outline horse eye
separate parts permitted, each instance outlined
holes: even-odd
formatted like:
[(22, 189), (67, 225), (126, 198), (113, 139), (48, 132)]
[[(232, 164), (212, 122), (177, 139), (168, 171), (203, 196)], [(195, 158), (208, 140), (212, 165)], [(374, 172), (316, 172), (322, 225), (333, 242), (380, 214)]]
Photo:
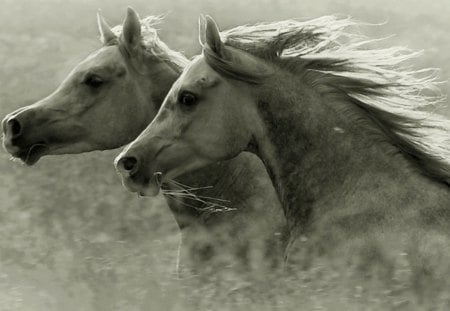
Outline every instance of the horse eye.
[(178, 102), (186, 106), (192, 106), (196, 104), (197, 102), (197, 98), (194, 94), (187, 92), (183, 92), (179, 97)]
[(99, 88), (104, 82), (102, 78), (96, 75), (90, 75), (88, 76), (87, 76), (84, 82), (84, 83), (92, 88)]

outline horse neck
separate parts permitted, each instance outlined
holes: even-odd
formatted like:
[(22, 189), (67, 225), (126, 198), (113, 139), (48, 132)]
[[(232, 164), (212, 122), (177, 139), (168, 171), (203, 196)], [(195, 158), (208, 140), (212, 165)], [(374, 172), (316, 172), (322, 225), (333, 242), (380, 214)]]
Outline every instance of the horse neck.
[[(315, 212), (321, 208), (345, 208), (352, 204), (351, 199), (357, 197), (360, 205), (365, 196), (374, 207), (383, 206), (400, 206), (402, 203), (395, 200), (410, 200), (411, 191), (428, 188), (430, 181), (412, 168), (411, 164), (387, 139), (370, 119), (352, 103), (322, 96), (296, 76), (288, 77), (283, 72), (284, 77), (276, 74), (257, 90), (259, 95), (257, 109), (263, 125), (263, 131), (255, 136), (256, 152), (264, 162), (281, 201), (290, 226), (295, 226), (300, 222), (303, 229)], [(408, 189), (409, 193), (403, 190)]]
[(147, 68), (149, 68), (144, 77), (144, 82), (140, 84), (143, 86), (144, 90), (148, 92), (149, 101), (155, 105), (156, 112), (159, 108), (164, 100), (172, 85), (176, 81), (180, 75), (183, 69), (177, 65), (174, 64), (169, 61), (159, 61), (155, 65), (155, 60), (150, 60), (152, 61), (147, 62)]

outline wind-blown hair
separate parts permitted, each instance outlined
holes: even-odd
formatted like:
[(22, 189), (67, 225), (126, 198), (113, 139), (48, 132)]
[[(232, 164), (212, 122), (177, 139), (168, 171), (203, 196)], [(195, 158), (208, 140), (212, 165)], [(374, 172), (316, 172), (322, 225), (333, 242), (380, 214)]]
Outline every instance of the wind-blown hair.
[[(147, 57), (155, 57), (160, 60), (168, 62), (176, 66), (180, 69), (184, 68), (188, 62), (188, 59), (181, 53), (170, 49), (164, 42), (160, 40), (155, 26), (161, 23), (164, 17), (165, 16), (148, 16), (140, 20), (141, 28), (141, 45)], [(121, 46), (122, 25), (117, 25), (111, 29), (118, 39), (112, 40), (107, 45), (116, 45)]]
[[(358, 33), (351, 33), (347, 30), (360, 24), (348, 18), (341, 18), (334, 16), (327, 16), (304, 22), (289, 20), (279, 22), (240, 26), (220, 33), (222, 40), (226, 46), (240, 49), (277, 65), (302, 77), (324, 95), (337, 95), (359, 107), (378, 127), (391, 143), (400, 149), (428, 175), (450, 186), (450, 121), (440, 116), (424, 111), (442, 102), (444, 98), (440, 92), (436, 78), (436, 70), (431, 69), (415, 70), (410, 69), (404, 64), (422, 54), (403, 47), (395, 47), (380, 49), (372, 49), (368, 47), (379, 40), (370, 40)], [(242, 66), (233, 65), (232, 61), (217, 61), (221, 58), (206, 44), (203, 48), (204, 60), (215, 70), (232, 78), (241, 77), (238, 79), (251, 83), (263, 83), (266, 76), (260, 73), (243, 72)]]

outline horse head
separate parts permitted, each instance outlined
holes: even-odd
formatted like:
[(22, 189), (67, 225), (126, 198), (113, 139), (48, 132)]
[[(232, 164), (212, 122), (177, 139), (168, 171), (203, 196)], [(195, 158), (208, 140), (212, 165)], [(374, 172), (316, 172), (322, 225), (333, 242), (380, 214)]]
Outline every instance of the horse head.
[[(171, 67), (167, 66), (166, 62), (148, 53), (144, 45), (141, 30), (144, 26), (133, 9), (129, 8), (120, 33), (117, 29), (111, 29), (101, 15), (98, 13), (98, 25), (103, 46), (91, 54), (74, 68), (56, 90), (47, 97), (33, 104), (19, 109), (7, 115), (2, 123), (4, 137), (3, 142), (4, 148), (15, 157), (19, 158), (30, 166), (38, 161), (43, 155), (72, 154), (90, 151), (111, 149), (124, 145), (136, 137), (155, 115), (168, 87), (177, 75)], [(156, 31), (152, 34), (156, 36)]]

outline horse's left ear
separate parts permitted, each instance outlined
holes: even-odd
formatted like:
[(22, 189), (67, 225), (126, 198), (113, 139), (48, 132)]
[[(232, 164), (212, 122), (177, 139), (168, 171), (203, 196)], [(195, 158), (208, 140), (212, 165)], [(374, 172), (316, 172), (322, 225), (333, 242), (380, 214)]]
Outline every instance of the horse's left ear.
[(222, 56), (224, 49), (224, 45), (222, 41), (221, 41), (219, 29), (217, 25), (213, 19), (209, 15), (205, 16), (205, 41), (208, 46), (217, 54)]
[(140, 45), (141, 41), (141, 26), (139, 17), (136, 11), (129, 6), (127, 9), (127, 15), (124, 22), (123, 26), (122, 35), (128, 51), (131, 52), (135, 51)]
[(103, 44), (105, 45), (109, 42), (113, 40), (117, 39), (116, 35), (113, 33), (110, 27), (104, 19), (99, 9), (97, 13), (97, 19), (98, 27), (100, 34), (100, 38)]

